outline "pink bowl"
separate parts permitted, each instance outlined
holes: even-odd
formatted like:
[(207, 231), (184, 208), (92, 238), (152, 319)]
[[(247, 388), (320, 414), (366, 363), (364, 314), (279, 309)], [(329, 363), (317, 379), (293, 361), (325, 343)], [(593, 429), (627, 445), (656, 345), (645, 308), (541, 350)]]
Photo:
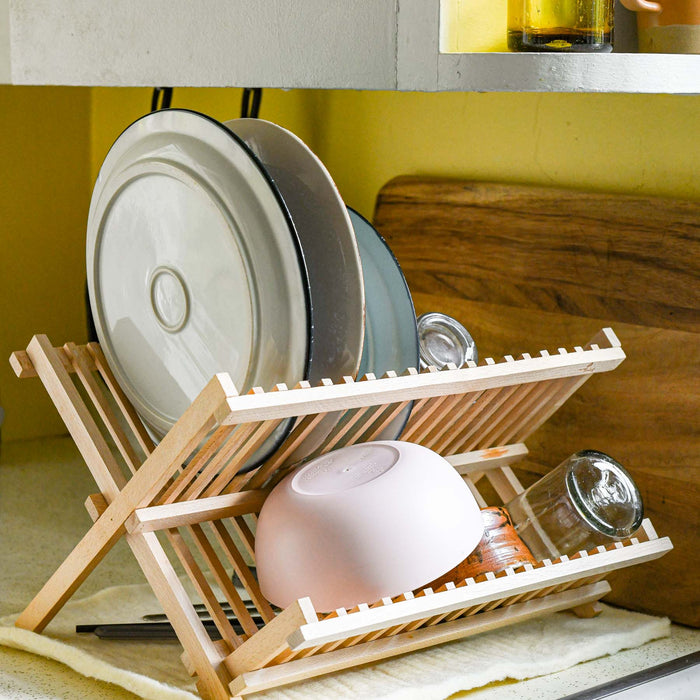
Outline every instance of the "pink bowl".
[(255, 551), (257, 570), (262, 593), (270, 602), (283, 608), (298, 598), (310, 597), (317, 611), (322, 612), (374, 601), (419, 588), (453, 568), (473, 551), (483, 535), (483, 524), (479, 508), (471, 492), (454, 468), (438, 454), (420, 445), (397, 441), (381, 441), (348, 446), (309, 461), (280, 482), (267, 498), (259, 516)]

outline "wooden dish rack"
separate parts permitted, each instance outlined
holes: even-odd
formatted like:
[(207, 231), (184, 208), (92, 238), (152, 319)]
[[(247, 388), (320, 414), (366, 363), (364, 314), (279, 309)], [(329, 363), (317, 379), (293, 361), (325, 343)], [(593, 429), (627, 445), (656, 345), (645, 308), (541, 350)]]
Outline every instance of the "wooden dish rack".
[[(554, 413), (592, 374), (613, 369), (626, 357), (613, 331), (604, 328), (587, 347), (496, 361), (490, 358), (461, 369), (391, 372), (382, 378), (327, 380), (312, 388), (306, 381), (291, 389), (283, 385), (238, 395), (227, 374), (215, 375), (160, 443), (155, 446), (114, 378), (98, 344), (53, 346), (46, 336), (34, 336), (26, 349), (9, 358), (18, 377), (40, 376), (100, 489), (85, 502), (94, 524), (20, 616), (15, 624), (40, 633), (118, 539), (124, 536), (184, 647), (182, 658), (204, 698), (238, 697), (446, 642), (550, 612), (572, 609), (583, 615), (595, 614), (595, 602), (611, 589), (602, 579), (606, 572), (659, 557), (673, 548), (668, 538), (659, 538), (647, 519), (635, 538), (568, 557), (489, 573), (432, 590), (414, 591), (321, 615), (306, 597), (278, 612), (263, 598), (253, 573), (255, 519), (271, 487), (290, 470), (289, 457), (329, 412), (344, 416), (339, 426), (313, 454), (376, 438), (412, 402), (413, 409), (401, 439), (419, 443), (447, 457), (485, 508), (479, 485), (487, 482), (504, 503), (523, 490), (510, 465), (528, 453), (523, 441)], [(240, 469), (281, 421), (295, 416), (295, 427), (276, 452), (257, 469), (243, 474)], [(222, 639), (211, 641), (176, 570), (183, 568), (214, 621)], [(221, 596), (232, 609), (245, 633), (236, 633), (222, 606)], [(231, 581), (234, 570), (252, 602), (252, 611)]]

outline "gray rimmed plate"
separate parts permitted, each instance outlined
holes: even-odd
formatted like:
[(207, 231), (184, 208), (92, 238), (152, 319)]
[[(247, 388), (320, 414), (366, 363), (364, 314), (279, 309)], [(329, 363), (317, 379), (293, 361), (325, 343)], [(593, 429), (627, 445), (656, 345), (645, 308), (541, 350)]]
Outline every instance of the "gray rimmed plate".
[[(312, 310), (313, 341), (308, 380), (314, 385), (326, 377), (337, 383), (345, 376), (357, 377), (364, 349), (366, 295), (361, 256), (350, 216), (331, 176), (321, 161), (301, 139), (287, 129), (265, 120), (245, 118), (228, 121), (224, 124), (241, 139), (262, 164), (280, 192), (297, 232), (308, 272)], [(334, 411), (325, 417), (290, 457), (290, 461), (299, 461), (313, 452), (331, 432), (342, 415)]]
[[(400, 374), (409, 368), (419, 368), (419, 342), (414, 307), (408, 286), (399, 264), (387, 243), (371, 224), (353, 209), (348, 208), (359, 246), (365, 282), (366, 308), (365, 339), (358, 378), (370, 372), (379, 378), (391, 369)], [(377, 439), (398, 439), (410, 416), (412, 405), (410, 403)]]

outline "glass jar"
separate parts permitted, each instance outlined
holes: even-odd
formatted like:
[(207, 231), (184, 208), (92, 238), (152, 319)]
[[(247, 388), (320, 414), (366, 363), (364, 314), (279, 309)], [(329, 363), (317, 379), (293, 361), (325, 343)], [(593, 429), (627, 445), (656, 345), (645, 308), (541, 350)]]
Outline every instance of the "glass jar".
[(537, 559), (553, 559), (631, 537), (641, 525), (643, 517), (643, 504), (638, 488), (627, 471), (609, 455), (593, 450), (583, 450), (574, 454), (549, 473), (505, 505), (518, 535)]
[(478, 354), (475, 342), (465, 327), (455, 319), (445, 314), (438, 312), (430, 312), (420, 315), (417, 319), (417, 329), (419, 341), (420, 370), (432, 365), (440, 370), (448, 364), (454, 364), (458, 368), (465, 366), (468, 361), (478, 363)]
[(508, 48), (515, 51), (564, 52), (612, 52), (613, 19), (614, 0), (508, 0)]

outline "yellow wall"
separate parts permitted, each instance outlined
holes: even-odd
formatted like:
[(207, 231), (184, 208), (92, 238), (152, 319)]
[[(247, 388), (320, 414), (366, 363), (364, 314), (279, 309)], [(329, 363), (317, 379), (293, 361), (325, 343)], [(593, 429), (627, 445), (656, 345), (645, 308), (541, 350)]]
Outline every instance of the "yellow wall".
[(489, 180), (573, 187), (587, 189), (700, 199), (700, 99), (690, 96), (594, 94), (420, 93), (336, 91), (317, 95), (315, 135), (317, 151), (333, 175), (347, 202), (370, 216), (377, 191), (388, 180), (399, 174), (429, 174)]
[[(640, 95), (455, 93), (433, 94), (351, 91), (298, 91), (264, 90), (261, 115), (296, 132), (326, 163), (347, 203), (371, 218), (376, 193), (386, 181), (399, 174), (427, 174), (700, 199), (699, 148), (700, 101), (697, 97)], [(38, 331), (47, 331), (56, 342), (83, 338), (84, 231), (91, 188), (107, 149), (123, 128), (150, 109), (150, 89), (0, 88), (0, 122), (3, 126), (3, 178), (0, 193), (3, 250), (0, 254), (0, 349), (4, 357)], [(0, 401), (9, 413), (4, 437), (22, 437), (61, 430), (33, 382), (13, 380), (0, 360)], [(222, 120), (239, 116), (241, 91), (229, 89), (175, 89), (173, 106), (196, 109)]]
[[(699, 98), (684, 96), (597, 94), (416, 93), (357, 91), (264, 91), (260, 116), (293, 130), (317, 153), (329, 169), (348, 204), (370, 217), (377, 191), (386, 181), (399, 174), (427, 174), (700, 199)], [(92, 118), (92, 173), (94, 179), (107, 149), (121, 129), (151, 104), (149, 90), (97, 89), (93, 91)], [(240, 90), (217, 89), (175, 89), (173, 106), (197, 109), (222, 120), (239, 116)]]
[(1, 85), (0, 90), (0, 403), (6, 411), (3, 439), (62, 432), (64, 427), (37, 380), (18, 380), (9, 368), (8, 357), (13, 350), (24, 348), (34, 333), (46, 333), (57, 343), (72, 339), (84, 342), (86, 336), (84, 305), (85, 264), (84, 260), (85, 222), (90, 193), (89, 170), (89, 121), (90, 91), (85, 88), (40, 88)]

